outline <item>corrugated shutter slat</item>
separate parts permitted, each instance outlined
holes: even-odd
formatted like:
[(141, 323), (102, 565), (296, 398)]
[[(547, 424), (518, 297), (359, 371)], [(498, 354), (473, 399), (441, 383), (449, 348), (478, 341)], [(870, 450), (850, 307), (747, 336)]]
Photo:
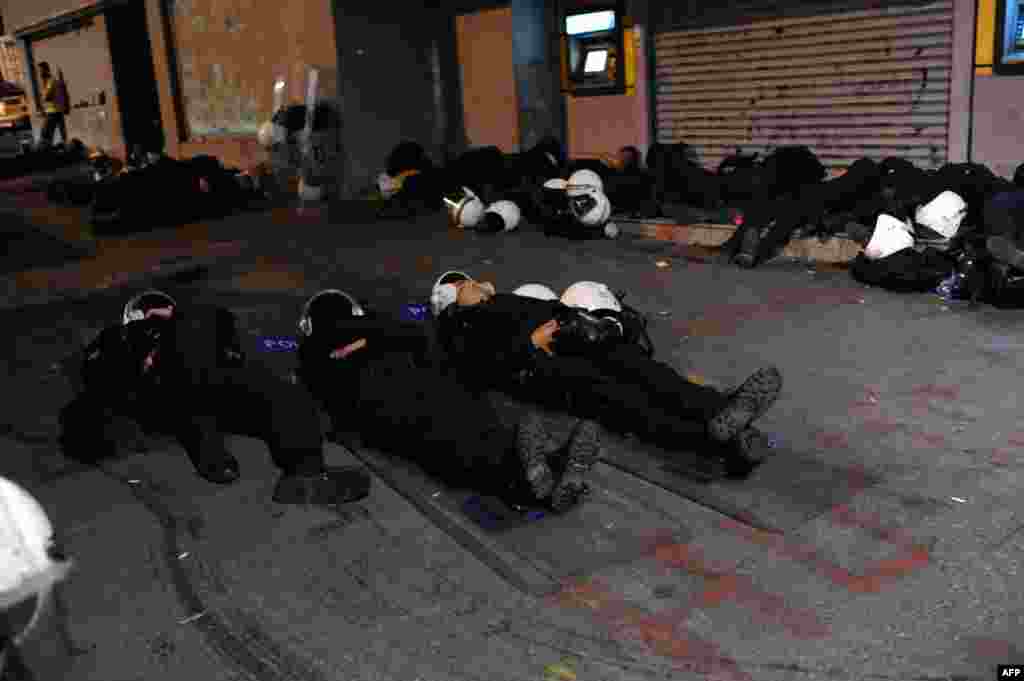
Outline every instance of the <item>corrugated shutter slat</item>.
[(926, 5), (881, 8), (798, 18), (760, 20), (743, 26), (670, 31), (656, 36), (656, 125), (658, 142), (691, 144), (705, 165), (714, 166), (735, 150), (768, 152), (776, 145), (807, 144), (828, 166), (842, 166), (862, 157), (902, 156), (926, 168), (946, 163), (953, 18), (951, 0), (943, 0)]

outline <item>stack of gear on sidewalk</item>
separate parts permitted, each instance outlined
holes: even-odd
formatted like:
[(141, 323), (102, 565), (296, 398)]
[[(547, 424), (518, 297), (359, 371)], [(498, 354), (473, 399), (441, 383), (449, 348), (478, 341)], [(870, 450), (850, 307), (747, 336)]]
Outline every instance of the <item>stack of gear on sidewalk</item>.
[(505, 427), (490, 401), (478, 397), (442, 371), (427, 326), (380, 318), (368, 307), (343, 291), (328, 288), (312, 297), (305, 305), (300, 318), (299, 377), (329, 413), (336, 433), (356, 433), (364, 445), (413, 461), (428, 473), (453, 486), (469, 488), (504, 499), (517, 506), (547, 504), (560, 513), (572, 507), (584, 493), (583, 477), (598, 457), (599, 431), (595, 423), (581, 421), (568, 443), (557, 445), (536, 413), (525, 417), (514, 431)]
[(14, 157), (0, 159), (0, 179), (4, 179), (37, 173), (48, 172), (87, 161), (88, 152), (83, 143), (77, 139), (72, 139), (69, 144), (61, 143), (48, 148), (35, 149)]
[(524, 400), (567, 411), (581, 418), (591, 419), (616, 432), (634, 434), (668, 450), (697, 450), (721, 462), (732, 475), (745, 476), (761, 461), (753, 445), (758, 432), (751, 426), (775, 401), (781, 389), (781, 376), (776, 368), (758, 370), (734, 392), (728, 394), (690, 382), (668, 366), (655, 360), (639, 339), (645, 335), (633, 315), (625, 314), (620, 301), (605, 285), (582, 281), (567, 289), (561, 298), (552, 298), (546, 288), (531, 284), (521, 295), (496, 293), (493, 284), (477, 282), (463, 272), (447, 272), (438, 279), (432, 290), (431, 302), (446, 362), (461, 382), (477, 392), (492, 390), (508, 392)]
[(164, 292), (148, 291), (127, 302), (120, 322), (105, 329), (83, 351), (80, 393), (61, 411), (61, 446), (68, 457), (89, 463), (115, 455), (128, 435), (138, 438), (140, 430), (174, 435), (201, 476), (212, 483), (229, 484), (240, 478), (239, 463), (226, 447), (225, 433), (244, 434), (264, 440), (282, 473), (272, 496), (279, 503), (312, 504), (336, 504), (365, 497), (369, 490), (369, 475), (357, 468), (329, 468), (324, 464), (322, 427), (316, 404), (305, 390), (275, 375), (270, 369), (249, 362), (242, 352), (235, 317), (228, 309), (206, 305), (181, 305)]
[[(314, 106), (312, 119), (307, 121), (309, 107), (305, 104), (279, 105), (271, 119), (262, 124), (257, 133), (258, 142), (269, 154), (268, 164), (273, 181), (267, 183), (268, 193), (284, 196), (294, 195), (296, 189), (302, 199), (317, 201), (323, 199), (322, 173), (326, 168), (312, 160), (318, 158), (312, 147), (327, 140), (316, 141), (326, 132), (341, 129), (341, 116), (330, 102), (318, 100)], [(311, 171), (316, 177), (306, 176)]]
[[(413, 142), (402, 142), (391, 151), (386, 162), (386, 170), (377, 178), (381, 196), (389, 200), (379, 213), (381, 217), (400, 219), (434, 212), (444, 207), (448, 208), (453, 223), (459, 227), (492, 233), (514, 230), (522, 218), (534, 222), (536, 189), (545, 180), (560, 172), (563, 156), (560, 143), (547, 137), (525, 153), (506, 154), (496, 147), (485, 147), (468, 151), (441, 167), (436, 167), (420, 144)], [(475, 210), (467, 213), (465, 218), (457, 217), (461, 201), (467, 196), (475, 197), (483, 204), (485, 213), (495, 217), (477, 219)]]
[[(1018, 305), (1024, 301), (1024, 244), (1020, 227), (1024, 218), (1024, 194), (1019, 187), (994, 176), (985, 168), (968, 164), (951, 164), (932, 174), (925, 174), (904, 163), (894, 164), (900, 177), (913, 179), (910, 183), (890, 183), (882, 190), (887, 193), (889, 213), (880, 213), (868, 244), (852, 263), (851, 274), (859, 281), (896, 291), (920, 292), (936, 291), (948, 299), (966, 299), (1004, 306)], [(919, 251), (914, 244), (922, 236), (931, 240), (944, 239), (949, 245), (944, 249), (929, 247)]]
[[(226, 168), (214, 157), (204, 155), (181, 161), (156, 153), (150, 153), (134, 160), (121, 171), (114, 174), (102, 158), (96, 160), (91, 186), (91, 221), (99, 233), (123, 233), (184, 224), (195, 220), (223, 218), (263, 197), (258, 179), (234, 169)], [(54, 188), (53, 193), (71, 197), (80, 202), (88, 195), (84, 187), (78, 186), (74, 190)]]
[(538, 219), (543, 226), (544, 233), (549, 236), (559, 236), (577, 240), (607, 237), (614, 238), (619, 234), (617, 226), (609, 221), (613, 205), (605, 192), (604, 182), (599, 174), (590, 169), (579, 169), (572, 173), (568, 179), (553, 178), (544, 183), (538, 203)]
[(738, 153), (722, 162), (716, 174), (700, 166), (688, 145), (651, 145), (647, 165), (656, 182), (656, 198), (666, 213), (679, 212), (671, 202), (683, 202), (683, 222), (720, 221), (709, 214), (729, 207), (740, 216), (735, 222), (741, 226), (722, 248), (727, 259), (749, 268), (775, 257), (797, 232), (825, 237), (845, 231), (850, 237), (862, 242), (870, 240), (874, 225), (881, 214), (912, 220), (915, 237), (945, 243), (959, 256), (963, 243), (981, 240), (973, 246), (985, 248), (983, 211), (987, 200), (998, 194), (1017, 188), (978, 164), (950, 163), (935, 171), (922, 170), (904, 159), (888, 158), (879, 163), (867, 158), (855, 161), (842, 176), (824, 181), (825, 168), (806, 147), (781, 147), (763, 159)]
[(603, 190), (618, 214), (644, 218), (657, 217), (661, 212), (655, 197), (656, 184), (654, 175), (647, 169), (642, 168), (640, 152), (634, 147), (628, 146), (621, 149), (616, 155), (605, 156), (600, 159), (579, 159), (569, 162), (566, 171), (568, 177), (580, 170), (586, 170), (594, 173), (600, 177)]

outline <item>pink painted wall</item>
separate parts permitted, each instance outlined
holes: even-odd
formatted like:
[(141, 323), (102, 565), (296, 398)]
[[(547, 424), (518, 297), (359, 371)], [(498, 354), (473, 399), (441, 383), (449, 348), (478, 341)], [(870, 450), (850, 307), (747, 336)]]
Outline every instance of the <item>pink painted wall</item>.
[(463, 114), (466, 137), (470, 146), (496, 146), (506, 153), (519, 151), (519, 118), (513, 61), (513, 27), (511, 6), (469, 14), (458, 15), (456, 24), (458, 58), (460, 66), (463, 98)]
[(566, 96), (566, 107), (568, 127), (568, 153), (571, 158), (586, 158), (616, 153), (621, 147), (629, 145), (636, 146), (644, 155), (650, 143), (649, 125), (650, 110), (646, 56), (646, 34), (643, 26), (637, 26), (635, 31), (636, 41), (637, 68), (635, 93), (631, 95), (618, 95), (583, 97)]
[(1011, 179), (1017, 166), (1024, 161), (1024, 137), (1020, 134), (1024, 126), (1024, 77), (1014, 76), (976, 76), (973, 120), (973, 161), (986, 165), (997, 174)]

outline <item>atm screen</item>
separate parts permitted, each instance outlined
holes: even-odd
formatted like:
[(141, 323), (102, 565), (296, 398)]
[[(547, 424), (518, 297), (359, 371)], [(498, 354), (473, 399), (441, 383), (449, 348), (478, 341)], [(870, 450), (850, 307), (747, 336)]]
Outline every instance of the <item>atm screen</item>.
[(609, 49), (595, 49), (587, 52), (585, 58), (584, 66), (583, 70), (584, 74), (591, 74), (602, 73), (606, 71)]
[(1024, 5), (1019, 5), (1018, 8), (1016, 29), (1014, 39), (1015, 46), (1019, 49), (1024, 47)]
[(615, 12), (612, 10), (604, 10), (571, 15), (566, 17), (566, 33), (571, 36), (576, 35), (598, 32), (609, 31), (615, 28)]

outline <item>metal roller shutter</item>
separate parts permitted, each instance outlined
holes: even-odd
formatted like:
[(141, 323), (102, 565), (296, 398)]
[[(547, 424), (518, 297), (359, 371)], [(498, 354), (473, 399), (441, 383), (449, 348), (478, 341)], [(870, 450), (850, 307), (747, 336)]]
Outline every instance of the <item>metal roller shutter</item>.
[(953, 33), (953, 1), (942, 0), (928, 4), (831, 13), (808, 17), (753, 21), (747, 25), (670, 31), (655, 36), (657, 140), (662, 143), (686, 142), (695, 149), (703, 166), (714, 167), (735, 150), (765, 152), (782, 145), (807, 145), (827, 167), (846, 167), (858, 158), (903, 157), (922, 167), (936, 167), (946, 162)]

